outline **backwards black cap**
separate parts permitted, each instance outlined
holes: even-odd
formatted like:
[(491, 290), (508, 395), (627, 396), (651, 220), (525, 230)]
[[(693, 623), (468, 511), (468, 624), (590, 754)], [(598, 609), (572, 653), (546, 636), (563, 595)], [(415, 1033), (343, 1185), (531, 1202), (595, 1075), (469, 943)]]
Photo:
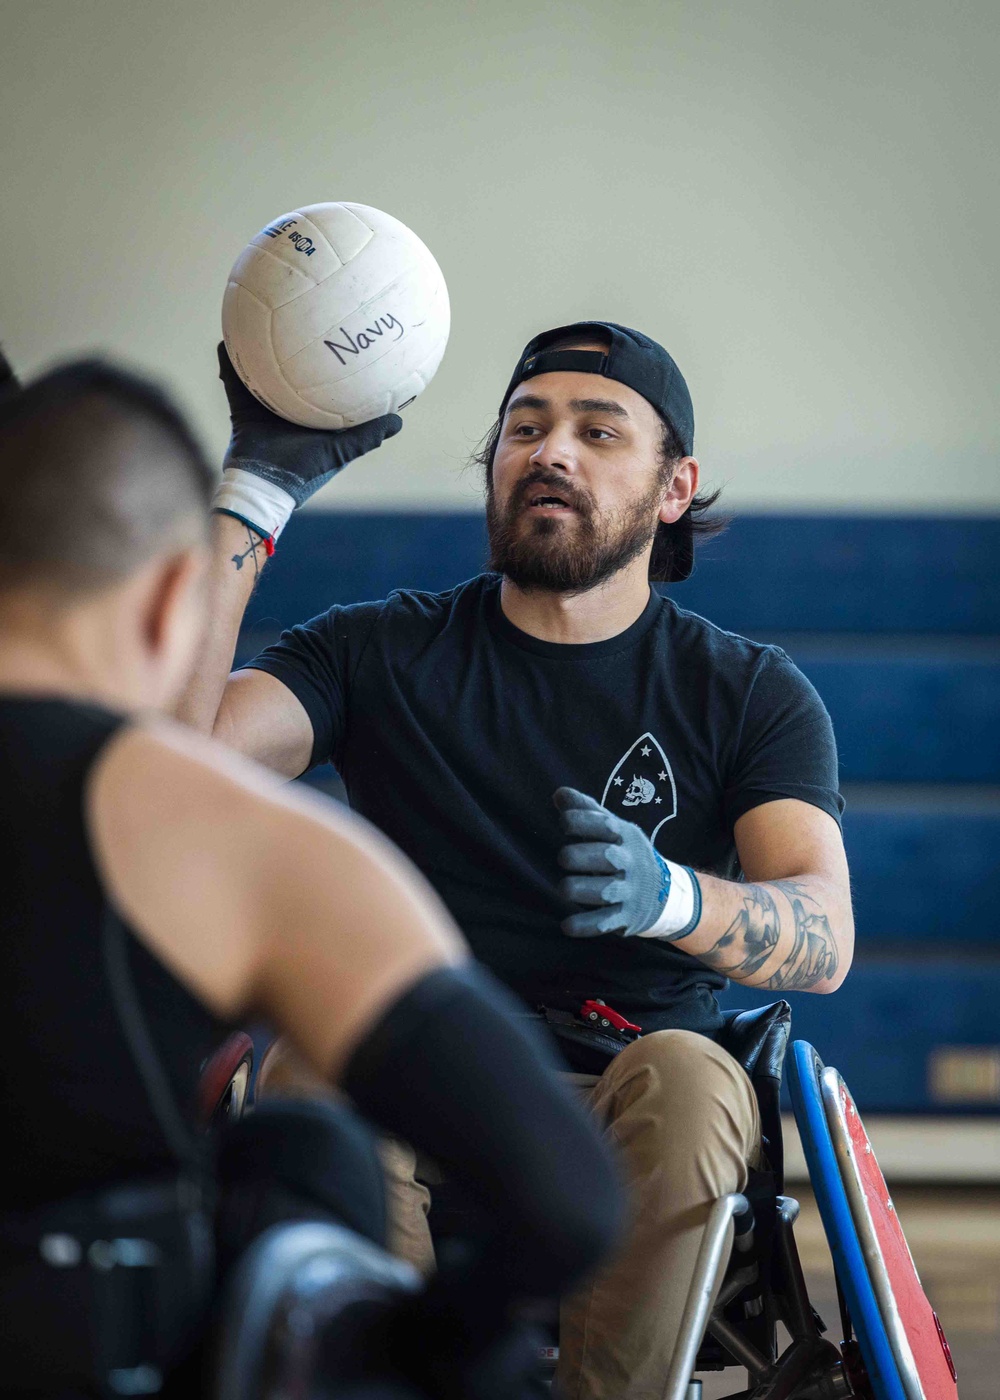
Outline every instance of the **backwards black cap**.
[[(693, 452), (694, 418), (690, 393), (678, 366), (663, 347), (641, 333), (615, 323), (586, 321), (550, 330), (533, 337), (523, 351), (500, 406), (501, 419), (513, 391), (521, 381), (546, 373), (564, 371), (597, 374), (624, 384), (645, 398), (671, 426), (686, 456)], [(668, 531), (672, 547), (669, 582), (685, 580), (692, 571), (694, 559), (692, 522), (687, 511), (673, 525), (659, 527)], [(589, 338), (608, 341), (606, 350), (546, 349), (554, 343), (570, 337)]]

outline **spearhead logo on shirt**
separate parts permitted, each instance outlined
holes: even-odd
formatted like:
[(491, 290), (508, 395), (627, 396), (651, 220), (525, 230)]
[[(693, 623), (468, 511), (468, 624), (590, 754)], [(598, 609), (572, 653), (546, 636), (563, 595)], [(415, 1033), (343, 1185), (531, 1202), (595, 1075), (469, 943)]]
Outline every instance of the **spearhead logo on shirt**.
[(613, 769), (601, 799), (602, 805), (619, 816), (636, 824), (654, 841), (661, 826), (676, 815), (677, 807), (676, 788), (671, 767), (662, 747), (653, 735), (647, 732), (637, 740)]

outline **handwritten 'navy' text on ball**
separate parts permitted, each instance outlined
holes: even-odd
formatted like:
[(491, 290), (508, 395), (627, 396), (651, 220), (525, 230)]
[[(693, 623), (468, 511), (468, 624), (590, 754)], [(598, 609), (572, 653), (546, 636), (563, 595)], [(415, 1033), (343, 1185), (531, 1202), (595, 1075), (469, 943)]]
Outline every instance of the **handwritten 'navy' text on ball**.
[(338, 329), (347, 343), (342, 343), (331, 340), (324, 340), (325, 344), (337, 357), (341, 365), (347, 365), (347, 360), (343, 357), (348, 354), (356, 356), (376, 343), (379, 338), (394, 330), (397, 334), (390, 336), (393, 341), (397, 340), (404, 334), (404, 326), (393, 314), (378, 317), (374, 325), (366, 326), (355, 338), (342, 326)]

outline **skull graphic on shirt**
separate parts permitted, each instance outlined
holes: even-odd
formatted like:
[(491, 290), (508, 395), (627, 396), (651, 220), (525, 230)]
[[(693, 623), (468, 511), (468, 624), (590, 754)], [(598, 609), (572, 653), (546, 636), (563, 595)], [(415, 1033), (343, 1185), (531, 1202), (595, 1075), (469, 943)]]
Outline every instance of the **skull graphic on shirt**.
[(634, 776), (623, 799), (623, 806), (635, 806), (648, 803), (655, 799), (655, 786), (652, 782), (645, 778)]
[(648, 732), (636, 740), (614, 767), (607, 781), (601, 801), (603, 806), (617, 815), (638, 825), (653, 840), (663, 824), (674, 817), (677, 811), (676, 787), (671, 766), (661, 745), (652, 733)]

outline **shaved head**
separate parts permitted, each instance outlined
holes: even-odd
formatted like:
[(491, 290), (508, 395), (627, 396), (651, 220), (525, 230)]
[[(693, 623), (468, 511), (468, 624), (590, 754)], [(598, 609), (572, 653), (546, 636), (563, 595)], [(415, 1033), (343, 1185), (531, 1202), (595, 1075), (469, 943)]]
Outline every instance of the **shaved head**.
[(193, 545), (205, 536), (213, 473), (185, 421), (161, 390), (137, 376), (96, 360), (60, 366), (0, 403), (0, 589), (42, 585), (77, 592), (100, 589), (127, 578), (157, 554)]

